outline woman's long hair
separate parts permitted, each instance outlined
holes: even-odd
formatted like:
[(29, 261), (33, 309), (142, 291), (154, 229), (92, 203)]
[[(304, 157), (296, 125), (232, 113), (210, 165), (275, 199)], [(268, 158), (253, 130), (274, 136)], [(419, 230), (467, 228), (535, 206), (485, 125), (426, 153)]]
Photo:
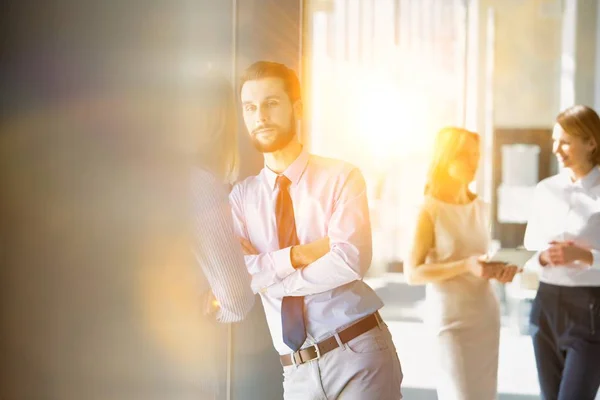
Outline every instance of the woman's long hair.
[(479, 144), (480, 138), (478, 134), (462, 128), (454, 127), (445, 127), (438, 132), (435, 141), (433, 154), (427, 176), (425, 190), (425, 194), (437, 197), (441, 191), (448, 183), (450, 179), (449, 170), (450, 165), (457, 157), (461, 149), (468, 138), (474, 138)]
[(233, 183), (237, 178), (239, 167), (238, 132), (238, 122), (234, 89), (230, 82), (215, 73), (204, 76), (200, 88), (200, 103), (199, 112), (202, 113), (199, 135), (201, 135), (200, 146), (198, 150), (198, 162), (200, 166), (210, 170), (226, 183)]

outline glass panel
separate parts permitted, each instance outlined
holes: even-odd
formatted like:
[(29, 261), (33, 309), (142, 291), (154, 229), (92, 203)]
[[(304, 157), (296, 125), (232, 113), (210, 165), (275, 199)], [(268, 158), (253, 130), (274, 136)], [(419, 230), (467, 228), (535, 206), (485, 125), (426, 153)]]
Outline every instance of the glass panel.
[(540, 149), (539, 145), (521, 144), (502, 145), (502, 178), (500, 186), (498, 188), (498, 222), (503, 223), (526, 223), (530, 210), (531, 205), (529, 200), (533, 199), (533, 194), (536, 185), (539, 179), (539, 161)]
[(521, 144), (502, 145), (502, 184), (510, 186), (530, 186), (535, 185), (538, 181), (539, 158), (540, 150), (539, 145)]

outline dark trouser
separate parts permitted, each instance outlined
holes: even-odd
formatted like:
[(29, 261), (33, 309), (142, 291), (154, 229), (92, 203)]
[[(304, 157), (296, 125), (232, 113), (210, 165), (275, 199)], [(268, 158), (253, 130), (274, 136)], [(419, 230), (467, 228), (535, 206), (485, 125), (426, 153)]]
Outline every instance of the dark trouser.
[(594, 400), (600, 384), (600, 287), (566, 287), (541, 283), (531, 311), (532, 336), (542, 397), (546, 400)]

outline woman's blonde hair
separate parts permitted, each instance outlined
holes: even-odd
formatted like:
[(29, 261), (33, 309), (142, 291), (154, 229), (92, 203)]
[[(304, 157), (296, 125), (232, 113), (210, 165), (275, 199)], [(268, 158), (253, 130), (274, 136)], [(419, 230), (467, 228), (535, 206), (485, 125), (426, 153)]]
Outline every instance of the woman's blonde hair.
[(591, 155), (591, 161), (596, 165), (600, 165), (600, 118), (596, 112), (591, 108), (584, 105), (575, 105), (564, 110), (556, 117), (556, 121), (567, 134), (586, 140), (593, 140), (596, 146)]
[(454, 127), (445, 127), (438, 132), (436, 136), (432, 158), (428, 172), (425, 190), (425, 194), (431, 195), (435, 197), (439, 194), (441, 188), (446, 185), (449, 179), (449, 169), (452, 162), (456, 159), (459, 152), (468, 138), (474, 138), (479, 144), (480, 138), (478, 134), (462, 128)]
[(234, 87), (223, 77), (211, 73), (203, 77), (200, 87), (200, 104), (199, 111), (203, 114), (201, 118), (202, 124), (199, 134), (204, 136), (201, 141), (202, 144), (198, 150), (198, 159), (199, 165), (210, 170), (226, 183), (233, 183), (237, 178), (239, 170), (238, 127)]

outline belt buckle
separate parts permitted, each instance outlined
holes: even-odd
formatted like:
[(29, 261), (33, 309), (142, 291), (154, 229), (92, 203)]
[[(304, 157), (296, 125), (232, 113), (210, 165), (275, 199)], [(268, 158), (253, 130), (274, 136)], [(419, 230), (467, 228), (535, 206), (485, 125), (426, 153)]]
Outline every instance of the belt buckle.
[[(305, 362), (317, 360), (321, 358), (321, 353), (317, 342), (310, 347), (314, 347), (316, 354), (316, 358), (313, 358), (309, 360), (303, 360), (300, 351), (304, 349), (298, 350), (298, 351), (291, 354), (291, 358), (292, 364), (295, 368), (299, 365), (304, 364)], [(300, 362), (296, 362), (296, 355), (298, 355)]]
[(296, 367), (302, 363), (298, 364), (296, 361), (296, 355), (297, 353), (301, 360), (301, 357), (298, 350), (298, 352), (295, 352), (291, 353), (291, 358), (292, 364), (295, 368)]
[(312, 360), (317, 360), (321, 358), (321, 355), (320, 350), (317, 342), (312, 346), (313, 348), (314, 346), (317, 357)]

